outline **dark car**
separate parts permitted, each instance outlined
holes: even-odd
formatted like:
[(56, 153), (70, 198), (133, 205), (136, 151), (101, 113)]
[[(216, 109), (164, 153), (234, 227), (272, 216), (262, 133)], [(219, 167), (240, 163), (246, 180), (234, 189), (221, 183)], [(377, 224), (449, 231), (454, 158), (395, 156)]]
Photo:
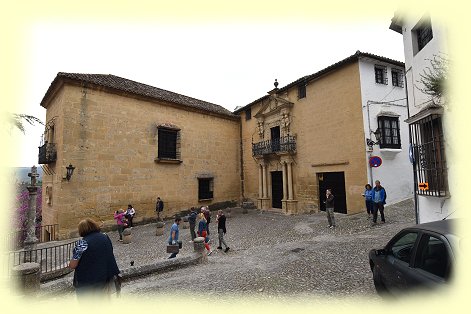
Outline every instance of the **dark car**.
[(376, 290), (380, 295), (395, 295), (413, 289), (423, 288), (428, 289), (449, 283), (459, 247), (460, 238), (456, 234), (455, 226), (458, 219), (451, 219), (415, 225), (402, 230), (390, 240), (386, 246), (382, 249), (371, 250), (369, 254), (369, 261)]

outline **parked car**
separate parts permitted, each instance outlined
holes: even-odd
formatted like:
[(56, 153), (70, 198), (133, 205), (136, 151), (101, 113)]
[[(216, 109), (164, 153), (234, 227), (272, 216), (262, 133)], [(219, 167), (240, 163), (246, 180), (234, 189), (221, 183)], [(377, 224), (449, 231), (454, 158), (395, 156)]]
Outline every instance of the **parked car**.
[(390, 240), (383, 249), (372, 249), (369, 254), (369, 261), (375, 287), (377, 292), (382, 295), (397, 295), (409, 290), (423, 288), (428, 289), (448, 284), (452, 276), (453, 268), (459, 248), (459, 238), (454, 227), (458, 220), (451, 219), (415, 225), (402, 230)]

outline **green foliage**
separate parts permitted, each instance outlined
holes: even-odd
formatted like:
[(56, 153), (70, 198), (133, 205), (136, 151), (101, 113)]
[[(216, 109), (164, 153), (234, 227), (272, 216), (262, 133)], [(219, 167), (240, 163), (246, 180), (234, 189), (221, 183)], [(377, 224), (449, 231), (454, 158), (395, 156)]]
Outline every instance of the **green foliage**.
[(421, 83), (422, 87), (418, 88), (424, 93), (431, 96), (432, 99), (441, 100), (443, 96), (446, 91), (446, 86), (448, 78), (449, 64), (449, 59), (441, 55), (434, 55), (432, 59), (425, 59), (430, 62), (430, 66), (426, 68), (420, 76), (419, 82)]

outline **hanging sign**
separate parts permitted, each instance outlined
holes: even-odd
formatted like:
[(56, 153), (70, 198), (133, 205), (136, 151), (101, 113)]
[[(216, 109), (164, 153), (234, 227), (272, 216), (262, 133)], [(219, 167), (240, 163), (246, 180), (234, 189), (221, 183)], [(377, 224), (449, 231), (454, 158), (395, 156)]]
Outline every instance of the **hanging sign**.
[(382, 159), (378, 156), (371, 156), (369, 159), (369, 163), (371, 167), (377, 167), (381, 166), (382, 162)]

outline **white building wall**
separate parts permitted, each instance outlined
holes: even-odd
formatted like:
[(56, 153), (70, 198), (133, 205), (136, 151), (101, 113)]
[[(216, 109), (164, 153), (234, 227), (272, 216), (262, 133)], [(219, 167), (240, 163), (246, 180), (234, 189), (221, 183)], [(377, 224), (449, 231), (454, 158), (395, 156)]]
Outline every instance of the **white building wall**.
[[(369, 182), (374, 187), (374, 180), (380, 180), (382, 185), (387, 190), (387, 203), (389, 204), (413, 197), (413, 178), (412, 165), (409, 160), (409, 133), (408, 124), (403, 121), (408, 118), (405, 87), (396, 87), (392, 85), (391, 68), (401, 69), (401, 67), (391, 64), (384, 63), (374, 59), (366, 58), (359, 59), (359, 67), (361, 84), (362, 104), (365, 138), (370, 138), (375, 141), (375, 137), (370, 131), (375, 131), (378, 127), (378, 122), (377, 117), (380, 112), (390, 112), (398, 115), (400, 126), (400, 131), (401, 149), (380, 149), (378, 144), (373, 146), (373, 151), (365, 151), (365, 163), (367, 167)], [(388, 85), (375, 83), (375, 73), (374, 68), (375, 64), (387, 66)], [(383, 162), (381, 166), (374, 168), (369, 167), (369, 160), (370, 156), (380, 156)]]
[[(412, 31), (424, 16), (420, 15), (408, 16), (407, 20), (403, 20), (402, 29), (404, 48), (406, 73), (410, 115), (416, 114), (426, 105), (430, 102), (430, 96), (420, 91), (420, 75), (430, 65), (429, 59), (433, 59), (434, 55), (443, 55), (449, 58), (448, 53), (446, 37), (446, 31), (432, 15), (431, 20), (433, 37), (431, 41), (427, 43), (423, 49), (414, 54), (414, 43), (415, 39)], [(440, 197), (422, 196), (418, 195), (417, 199), (418, 207), (418, 222), (423, 223), (433, 221), (440, 220), (450, 215), (454, 217), (460, 216), (452, 207), (451, 202), (452, 189), (450, 189), (450, 196), (446, 197)], [(450, 157), (450, 148), (447, 139), (450, 133), (448, 131), (450, 123), (446, 107), (442, 120), (444, 132), (445, 150), (446, 155)], [(448, 174), (449, 178), (453, 176), (454, 171), (452, 162), (448, 159)]]

